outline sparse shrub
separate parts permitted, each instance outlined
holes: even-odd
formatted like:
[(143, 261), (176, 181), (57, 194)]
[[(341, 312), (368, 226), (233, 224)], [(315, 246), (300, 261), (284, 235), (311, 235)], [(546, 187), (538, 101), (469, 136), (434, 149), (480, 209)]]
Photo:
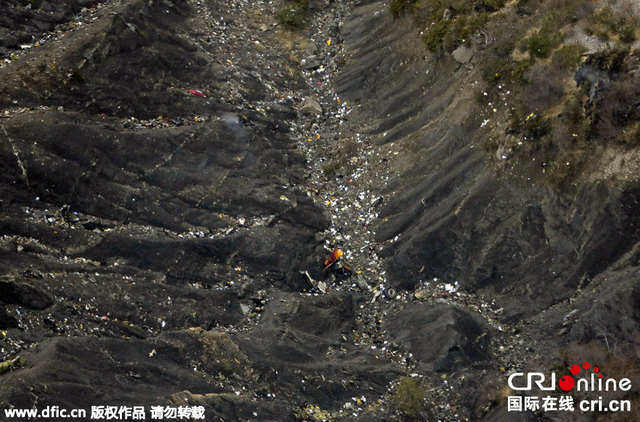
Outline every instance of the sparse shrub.
[(516, 40), (512, 37), (506, 37), (502, 40), (498, 40), (491, 46), (490, 51), (493, 56), (503, 58), (507, 57), (511, 57), (511, 55), (516, 46)]
[(507, 1), (503, 0), (483, 0), (482, 4), (486, 10), (491, 12), (496, 11), (503, 7)]
[(486, 63), (483, 72), (483, 78), (488, 82), (493, 83), (503, 79), (512, 72), (513, 62), (510, 58), (503, 58), (492, 60)]
[(443, 49), (448, 52), (451, 52), (461, 44), (462, 44), (464, 40), (468, 39), (468, 29), (466, 28), (468, 20), (468, 16), (461, 16), (456, 18), (450, 26), (448, 31), (444, 36), (442, 40)]
[(557, 31), (544, 28), (527, 39), (527, 49), (531, 55), (540, 58), (547, 58), (553, 50), (562, 40), (562, 35)]
[(450, 8), (454, 9), (459, 14), (468, 14), (475, 11), (487, 11), (492, 12), (498, 10), (504, 6), (507, 0), (483, 0), (479, 1), (475, 0), (428, 0), (433, 6), (437, 6), (441, 9)]
[(524, 84), (526, 81), (525, 74), (533, 63), (533, 60), (524, 60), (520, 62), (514, 60), (509, 57), (496, 59), (486, 62), (483, 71), (483, 78), (488, 82), (506, 81), (518, 84)]
[(626, 43), (630, 43), (634, 42), (636, 38), (635, 34), (635, 30), (636, 26), (632, 23), (625, 23), (618, 28), (618, 33), (621, 41)]
[(540, 139), (546, 135), (550, 133), (552, 127), (550, 119), (537, 115), (528, 115), (523, 124), (523, 135), (528, 139), (536, 140)]
[(295, 6), (291, 6), (283, 9), (278, 12), (277, 17), (281, 24), (287, 27), (292, 28), (297, 28), (302, 26), (304, 18), (304, 14), (301, 14), (299, 10)]
[(215, 369), (228, 376), (234, 374), (246, 377), (250, 377), (252, 372), (248, 359), (239, 347), (227, 333), (215, 331), (207, 331), (201, 328), (193, 328), (190, 332), (203, 346), (203, 359), (211, 364), (215, 365)]
[[(490, 12), (497, 10), (505, 5), (505, 0), (483, 0), (479, 2), (475, 0), (426, 0), (431, 16), (435, 21), (427, 30), (424, 38), (428, 48), (436, 52), (451, 52), (457, 47), (471, 38), (477, 31), (485, 26)], [(451, 11), (453, 16), (449, 19), (442, 19), (444, 13), (447, 9)]]
[(552, 59), (552, 64), (554, 68), (559, 70), (570, 69), (575, 69), (580, 62), (580, 57), (585, 50), (584, 46), (573, 44), (571, 45), (565, 45), (554, 52)]
[(563, 109), (562, 115), (568, 126), (572, 131), (574, 133), (578, 132), (585, 124), (585, 116), (584, 109), (582, 103), (579, 99), (572, 95), (565, 103)]
[(443, 38), (443, 47), (445, 51), (450, 52), (467, 41), (480, 29), (486, 25), (487, 19), (487, 13), (480, 13), (471, 15), (458, 17), (454, 20), (452, 25), (449, 26), (449, 30)]
[(543, 110), (556, 103), (561, 99), (564, 93), (562, 74), (552, 69), (546, 64), (540, 63), (535, 63), (525, 75), (527, 82), (522, 100), (528, 111)]
[(594, 65), (602, 70), (610, 72), (617, 72), (621, 71), (628, 53), (627, 49), (615, 48), (591, 55), (588, 60), (588, 63)]
[(424, 390), (417, 379), (409, 377), (403, 377), (391, 398), (391, 403), (394, 408), (405, 417), (412, 418), (416, 418), (425, 409), (424, 398)]
[(604, 90), (597, 104), (593, 109), (594, 133), (599, 139), (611, 139), (619, 135), (625, 127), (640, 119), (640, 113), (637, 106), (640, 101), (640, 89), (635, 82), (634, 78), (624, 78), (613, 82)]
[(440, 51), (444, 38), (447, 34), (452, 23), (453, 22), (449, 20), (447, 21), (442, 20), (431, 26), (425, 33), (424, 39), (427, 46), (430, 50), (436, 52)]
[(292, 0), (281, 10), (276, 15), (281, 24), (291, 29), (296, 29), (302, 27), (309, 7), (309, 0)]
[(418, 0), (392, 0), (390, 6), (390, 10), (395, 19), (396, 18), (397, 18), (401, 12), (410, 6), (414, 4)]
[(323, 171), (323, 172), (327, 178), (331, 178), (335, 176), (338, 170), (342, 167), (340, 163), (337, 161), (333, 161), (325, 163), (321, 167)]
[(592, 34), (605, 41), (610, 39), (616, 34), (623, 43), (632, 43), (636, 38), (635, 33), (635, 29), (638, 25), (637, 19), (631, 14), (625, 14), (617, 13), (609, 6), (604, 6), (595, 12), (592, 17), (588, 30)]
[(529, 113), (525, 118), (521, 110), (514, 108), (510, 110), (510, 126), (508, 131), (513, 134), (522, 134), (522, 136), (528, 140), (538, 140), (550, 133), (552, 127), (550, 119), (542, 117), (534, 112)]
[(610, 6), (604, 6), (595, 13), (594, 16), (595, 21), (600, 24), (607, 28), (610, 32), (615, 32), (617, 27), (620, 23), (619, 18), (615, 17), (613, 10)]

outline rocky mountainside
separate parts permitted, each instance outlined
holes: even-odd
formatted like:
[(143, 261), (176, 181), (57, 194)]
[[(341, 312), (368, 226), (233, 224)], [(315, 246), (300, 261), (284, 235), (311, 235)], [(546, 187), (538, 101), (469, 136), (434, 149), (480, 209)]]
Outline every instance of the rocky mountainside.
[[(9, 0), (0, 18), (0, 302), (0, 408), (44, 408), (48, 406), (89, 409), (93, 406), (204, 406), (207, 421), (359, 420), (635, 420), (639, 403), (638, 388), (611, 397), (630, 401), (635, 411), (625, 413), (507, 412), (507, 376), (518, 371), (568, 374), (572, 363), (595, 361), (608, 377), (639, 379), (640, 235), (638, 152), (639, 56), (634, 24), (638, 11), (621, 1), (603, 5), (585, 1), (491, 1), (167, 0), (47, 1)], [(349, 278), (323, 272), (323, 261), (339, 246), (353, 272)]]

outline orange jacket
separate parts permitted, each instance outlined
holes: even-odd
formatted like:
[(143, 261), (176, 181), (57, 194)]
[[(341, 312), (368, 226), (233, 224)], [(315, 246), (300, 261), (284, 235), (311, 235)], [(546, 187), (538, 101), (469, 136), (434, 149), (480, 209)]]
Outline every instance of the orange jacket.
[(332, 253), (328, 259), (324, 262), (325, 267), (327, 267), (331, 265), (341, 258), (344, 254), (343, 251), (335, 247)]

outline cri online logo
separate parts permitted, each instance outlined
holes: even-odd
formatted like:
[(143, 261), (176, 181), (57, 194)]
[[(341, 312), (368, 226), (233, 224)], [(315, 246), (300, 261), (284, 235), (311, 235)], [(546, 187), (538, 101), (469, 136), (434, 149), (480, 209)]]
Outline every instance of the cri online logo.
[[(564, 375), (556, 382), (556, 373), (551, 373), (549, 382), (545, 385), (546, 378), (545, 374), (538, 372), (533, 372), (525, 373), (517, 372), (510, 375), (508, 379), (508, 385), (512, 390), (521, 391), (530, 391), (535, 384), (541, 391), (551, 391), (556, 389), (556, 385), (562, 390), (566, 392), (570, 391), (575, 388), (576, 391), (629, 391), (631, 388), (631, 380), (627, 378), (623, 378), (619, 380), (612, 378), (607, 378), (605, 381), (602, 374), (597, 366), (592, 367), (589, 362), (585, 362), (580, 366), (576, 364), (571, 366), (569, 370), (572, 375)], [(586, 377), (581, 378), (576, 381), (573, 377), (579, 374), (584, 369)]]

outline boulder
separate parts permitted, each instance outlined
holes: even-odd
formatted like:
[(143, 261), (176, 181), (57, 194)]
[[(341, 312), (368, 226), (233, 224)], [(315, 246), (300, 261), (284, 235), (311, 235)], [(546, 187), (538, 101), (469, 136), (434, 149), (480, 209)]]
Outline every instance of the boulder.
[(302, 105), (300, 107), (300, 112), (311, 115), (316, 115), (324, 113), (322, 107), (318, 101), (310, 97), (306, 97), (303, 101)]
[(458, 307), (446, 304), (433, 305), (420, 303), (406, 306), (389, 317), (383, 325), (390, 339), (413, 354), (418, 363), (420, 369), (429, 371), (452, 372), (470, 365), (482, 364), (490, 358), (489, 346), (491, 337), (491, 329), (480, 316)]
[(466, 64), (470, 62), (473, 56), (474, 52), (473, 50), (463, 45), (461, 45), (452, 52), (452, 56), (453, 56), (455, 60), (462, 64)]

